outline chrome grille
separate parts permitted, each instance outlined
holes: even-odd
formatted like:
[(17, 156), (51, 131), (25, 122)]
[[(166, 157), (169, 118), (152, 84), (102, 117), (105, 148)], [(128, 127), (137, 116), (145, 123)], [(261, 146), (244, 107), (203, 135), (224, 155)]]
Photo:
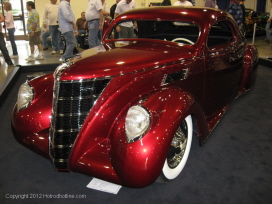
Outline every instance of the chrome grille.
[(52, 159), (55, 169), (59, 171), (64, 171), (68, 170), (68, 160), (71, 149), (78, 134), (88, 114), (95, 102), (109, 82), (110, 79), (101, 78), (97, 79), (93, 79), (74, 81), (59, 81), (59, 76), (55, 76), (53, 108), (50, 131), (50, 155)]

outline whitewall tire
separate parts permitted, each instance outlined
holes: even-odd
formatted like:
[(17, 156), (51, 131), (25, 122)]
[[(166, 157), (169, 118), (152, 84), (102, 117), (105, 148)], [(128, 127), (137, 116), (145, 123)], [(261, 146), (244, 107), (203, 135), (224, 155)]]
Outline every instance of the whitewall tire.
[(173, 138), (172, 143), (169, 149), (168, 155), (165, 161), (162, 171), (161, 178), (159, 180), (169, 181), (174, 179), (180, 174), (184, 167), (187, 161), (189, 154), (191, 146), (192, 141), (193, 129), (192, 117), (190, 115), (185, 118), (185, 119), (179, 127), (175, 134)]

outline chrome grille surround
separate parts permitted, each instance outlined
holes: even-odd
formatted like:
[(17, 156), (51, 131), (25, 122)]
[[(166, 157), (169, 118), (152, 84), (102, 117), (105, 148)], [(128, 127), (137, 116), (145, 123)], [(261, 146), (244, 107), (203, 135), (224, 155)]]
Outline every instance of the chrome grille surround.
[(76, 138), (85, 120), (94, 104), (110, 81), (110, 77), (104, 78), (97, 78), (80, 80), (64, 81), (60, 81), (60, 77), (64, 70), (71, 66), (73, 64), (68, 62), (59, 66), (54, 74), (54, 82), (52, 112), (50, 129), (49, 136), (49, 148), (50, 156), (52, 160), (55, 170), (60, 171), (68, 171), (68, 159), (72, 148)]

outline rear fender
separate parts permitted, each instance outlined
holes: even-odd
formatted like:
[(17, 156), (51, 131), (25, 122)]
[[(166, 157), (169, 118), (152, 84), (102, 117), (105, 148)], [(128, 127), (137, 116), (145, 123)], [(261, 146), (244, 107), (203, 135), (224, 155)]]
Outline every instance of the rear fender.
[(139, 105), (145, 107), (149, 112), (151, 116), (151, 125), (149, 129), (143, 137), (137, 141), (130, 143), (127, 142), (125, 130), (125, 119), (128, 109), (124, 110), (118, 117), (112, 129), (110, 138), (111, 144), (110, 158), (114, 169), (118, 177), (123, 185), (133, 187), (142, 187), (150, 184), (154, 182), (160, 174), (172, 140), (177, 129), (186, 116), (190, 114), (190, 110), (193, 106), (195, 102), (194, 97), (189, 93), (183, 90), (175, 88), (166, 88), (150, 95), (145, 100), (136, 102), (134, 105)]
[(257, 48), (251, 45), (247, 45), (246, 49), (245, 54), (243, 65), (243, 72), (240, 86), (246, 90), (250, 89), (253, 85), (255, 81), (256, 77), (258, 62), (258, 53)]

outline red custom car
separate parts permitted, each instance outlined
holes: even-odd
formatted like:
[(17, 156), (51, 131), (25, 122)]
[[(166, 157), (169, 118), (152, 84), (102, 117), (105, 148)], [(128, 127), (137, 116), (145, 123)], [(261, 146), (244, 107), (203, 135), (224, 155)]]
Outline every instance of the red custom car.
[[(110, 23), (104, 33), (102, 45), (82, 52), (57, 68), (54, 74), (50, 74), (30, 80), (21, 86), (13, 114), (12, 125), (16, 139), (30, 149), (50, 159), (57, 171), (65, 171), (78, 172), (129, 187), (143, 187), (149, 185), (157, 179), (168, 181), (176, 178), (182, 170), (188, 158), (193, 135), (197, 136), (200, 146), (204, 143), (215, 126), (235, 98), (252, 87), (256, 76), (258, 53), (254, 46), (246, 44), (246, 40), (240, 32), (231, 16), (223, 11), (204, 8), (154, 7), (128, 11), (119, 16)], [(126, 23), (133, 24), (133, 37), (115, 39), (114, 34), (117, 24)]]

